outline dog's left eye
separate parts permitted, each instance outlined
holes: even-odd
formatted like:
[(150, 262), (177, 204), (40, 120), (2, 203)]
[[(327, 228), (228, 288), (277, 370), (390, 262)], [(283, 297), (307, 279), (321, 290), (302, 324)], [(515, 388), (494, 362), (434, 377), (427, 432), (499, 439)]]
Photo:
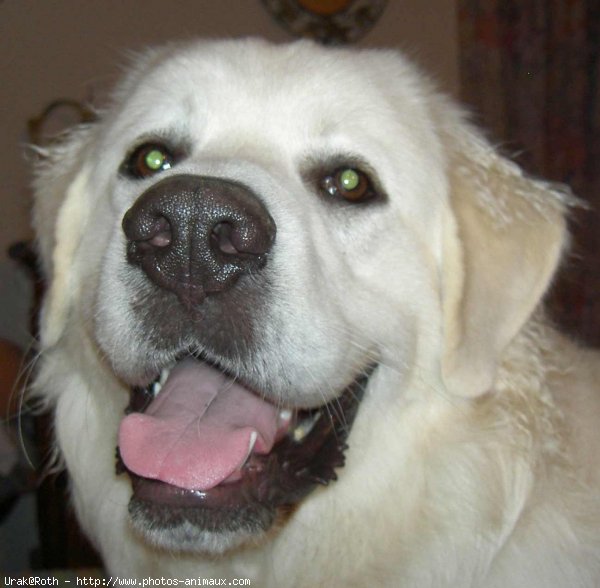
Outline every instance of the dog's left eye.
[(122, 167), (122, 173), (135, 178), (145, 178), (166, 170), (171, 168), (174, 161), (174, 157), (170, 149), (161, 143), (149, 142), (141, 145), (135, 149), (125, 161)]
[(367, 174), (356, 168), (349, 167), (336, 169), (332, 174), (327, 175), (322, 179), (321, 186), (330, 196), (338, 197), (350, 202), (362, 202), (370, 199), (376, 196), (370, 180)]

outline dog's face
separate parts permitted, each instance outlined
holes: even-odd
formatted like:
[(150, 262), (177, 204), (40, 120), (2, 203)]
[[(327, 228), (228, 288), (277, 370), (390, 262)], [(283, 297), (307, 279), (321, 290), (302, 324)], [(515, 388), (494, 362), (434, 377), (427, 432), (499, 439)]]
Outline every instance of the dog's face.
[[(441, 248), (440, 216), (444, 189), (439, 150), (423, 120), (425, 116), (417, 98), (397, 96), (396, 101), (406, 100), (406, 119), (395, 116), (395, 107), (377, 91), (368, 75), (353, 75), (348, 64), (314, 51), (314, 59), (298, 48), (282, 49), (241, 45), (200, 53), (193, 50), (148, 68), (148, 76), (125, 90), (127, 96), (104, 128), (89, 180), (101, 197), (99, 214), (113, 221), (92, 223), (82, 239), (105, 245), (96, 248), (99, 259), (89, 261), (89, 289), (95, 303), (91, 310), (99, 346), (108, 353), (117, 373), (128, 382), (144, 384), (184, 349), (196, 348), (276, 402), (293, 405), (314, 405), (330, 400), (371, 363), (382, 328), (389, 328), (411, 353), (413, 322), (432, 287), (421, 285), (434, 279)], [(181, 209), (182, 219), (170, 221), (171, 245), (144, 256), (137, 243), (150, 239), (153, 228), (141, 228), (152, 217), (180, 213), (163, 208)], [(402, 292), (405, 301), (396, 325), (388, 325), (391, 308), (390, 291)], [(148, 168), (147, 153), (166, 158), (156, 171)], [(207, 225), (184, 227), (186, 215)], [(392, 231), (399, 236), (392, 248), (386, 238)], [(344, 173), (357, 186), (343, 187)], [(345, 334), (332, 345), (332, 332)], [(373, 127), (386, 130), (374, 137)], [(165, 260), (166, 250), (178, 252)], [(231, 234), (215, 235), (222, 227)]]
[[(479, 229), (512, 224), (482, 198), (456, 211), (456, 199), (467, 199), (473, 153), (461, 160), (463, 150), (472, 150), (498, 176), (526, 181), (469, 134), (459, 116), (434, 95), (426, 82), (395, 54), (326, 50), (304, 43), (279, 48), (251, 41), (172, 47), (146, 55), (116, 93), (115, 102), (97, 125), (76, 135), (38, 178), (37, 226), (52, 281), (43, 321), (43, 340), (52, 370), (52, 350), (77, 337), (87, 342), (86, 360), (105, 365), (115, 394), (130, 395), (126, 418), (105, 432), (106, 443), (119, 447), (118, 469), (132, 477), (131, 519), (142, 538), (173, 549), (222, 551), (265, 533), (285, 508), (300, 503), (316, 485), (331, 483), (344, 459), (344, 447), (376, 448), (378, 432), (369, 432), (366, 400), (398, 410), (417, 388), (441, 397), (451, 389), (468, 396), (484, 392), (499, 351), (531, 312), (548, 281), (560, 251), (562, 225), (548, 211), (528, 275), (528, 261), (522, 262), (509, 304), (495, 303), (498, 285), (514, 267), (514, 255), (528, 234), (506, 252), (498, 245), (506, 236), (487, 235), (471, 256), (462, 247)], [(475, 287), (464, 275), (477, 275), (487, 259), (493, 267)], [(535, 214), (534, 207), (519, 203), (519, 215)], [(362, 424), (356, 438), (351, 430), (355, 414)], [(90, 382), (94, 395), (103, 395), (103, 384)], [(374, 380), (394, 382), (385, 394)], [(465, 185), (459, 198), (452, 190), (461, 182)], [(467, 375), (463, 357), (473, 358)]]

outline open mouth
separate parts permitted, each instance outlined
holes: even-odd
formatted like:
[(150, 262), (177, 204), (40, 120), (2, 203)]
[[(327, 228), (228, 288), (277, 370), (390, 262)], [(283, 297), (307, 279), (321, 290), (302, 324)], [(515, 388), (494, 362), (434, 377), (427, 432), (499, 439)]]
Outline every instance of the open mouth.
[(133, 493), (129, 508), (134, 523), (139, 529), (168, 530), (182, 526), (213, 532), (264, 531), (272, 525), (280, 507), (293, 506), (318, 485), (326, 485), (337, 478), (335, 470), (343, 465), (348, 436), (374, 365), (369, 366), (333, 400), (319, 407), (307, 409), (278, 406), (215, 367), (196, 357), (184, 357), (145, 388), (133, 388), (127, 414), (120, 426), (117, 472), (127, 471), (132, 479)]

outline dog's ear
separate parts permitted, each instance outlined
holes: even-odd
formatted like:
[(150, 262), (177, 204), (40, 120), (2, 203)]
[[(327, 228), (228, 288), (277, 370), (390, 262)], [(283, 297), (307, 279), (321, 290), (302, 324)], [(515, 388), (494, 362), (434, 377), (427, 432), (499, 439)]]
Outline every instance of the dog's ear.
[(566, 244), (567, 237), (565, 211), (572, 198), (565, 188), (526, 177), (518, 166), (501, 156), (465, 122), (461, 120), (445, 131), (450, 193), (450, 202), (445, 230), (445, 253), (443, 276), (444, 345), (442, 364), (444, 381), (450, 391), (464, 397), (474, 397), (491, 390), (501, 353), (524, 325), (540, 302), (552, 279)]
[(43, 272), (47, 281), (47, 288), (40, 321), (40, 334), (42, 346), (46, 348), (55, 344), (62, 334), (75, 293), (79, 286), (74, 268), (77, 250), (92, 207), (88, 201), (88, 191), (89, 172), (84, 163), (86, 150), (94, 127), (87, 125), (73, 131), (54, 146), (37, 149), (38, 161), (35, 169), (33, 223), (37, 237), (37, 248)]

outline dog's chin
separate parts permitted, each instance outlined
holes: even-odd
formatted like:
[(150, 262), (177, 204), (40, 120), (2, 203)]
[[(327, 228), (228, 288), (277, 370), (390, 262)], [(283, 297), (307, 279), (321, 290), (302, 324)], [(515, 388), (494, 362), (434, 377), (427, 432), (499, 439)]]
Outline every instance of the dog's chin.
[[(244, 544), (260, 542), (277, 522), (283, 522), (300, 502), (318, 486), (326, 486), (337, 479), (336, 470), (343, 466), (351, 428), (375, 365), (370, 365), (363, 370), (331, 401), (319, 407), (282, 409), (288, 414), (285, 426), (279, 426), (272, 446), (257, 452), (250, 449), (242, 465), (232, 474), (216, 483), (200, 484), (198, 490), (193, 484), (179, 483), (166, 475), (151, 476), (136, 470), (136, 458), (128, 459), (121, 443), (117, 453), (117, 472), (129, 474), (133, 491), (129, 506), (130, 521), (138, 535), (151, 545), (173, 551), (219, 554), (238, 548)], [(162, 392), (151, 392), (155, 383), (144, 389), (133, 388), (127, 413), (145, 420)], [(187, 468), (179, 471), (197, 470), (197, 475), (202, 478), (204, 465), (196, 452), (184, 456), (171, 453), (169, 459), (186, 461)], [(191, 382), (185, 393), (195, 400), (194, 389), (196, 382)], [(196, 367), (199, 374), (214, 368)], [(167, 381), (167, 398), (174, 386)], [(269, 403), (264, 397), (255, 402)]]
[[(155, 547), (173, 552), (186, 552), (210, 555), (219, 555), (236, 549), (246, 544), (259, 541), (261, 536), (265, 534), (265, 529), (253, 523), (241, 524), (236, 528), (229, 530), (223, 528), (216, 530), (209, 530), (212, 523), (209, 518), (203, 522), (189, 518), (191, 513), (183, 513), (174, 508), (165, 508), (161, 515), (161, 510), (152, 505), (132, 498), (129, 506), (130, 520), (135, 532), (145, 541)], [(201, 509), (197, 509), (199, 516), (203, 515)]]

